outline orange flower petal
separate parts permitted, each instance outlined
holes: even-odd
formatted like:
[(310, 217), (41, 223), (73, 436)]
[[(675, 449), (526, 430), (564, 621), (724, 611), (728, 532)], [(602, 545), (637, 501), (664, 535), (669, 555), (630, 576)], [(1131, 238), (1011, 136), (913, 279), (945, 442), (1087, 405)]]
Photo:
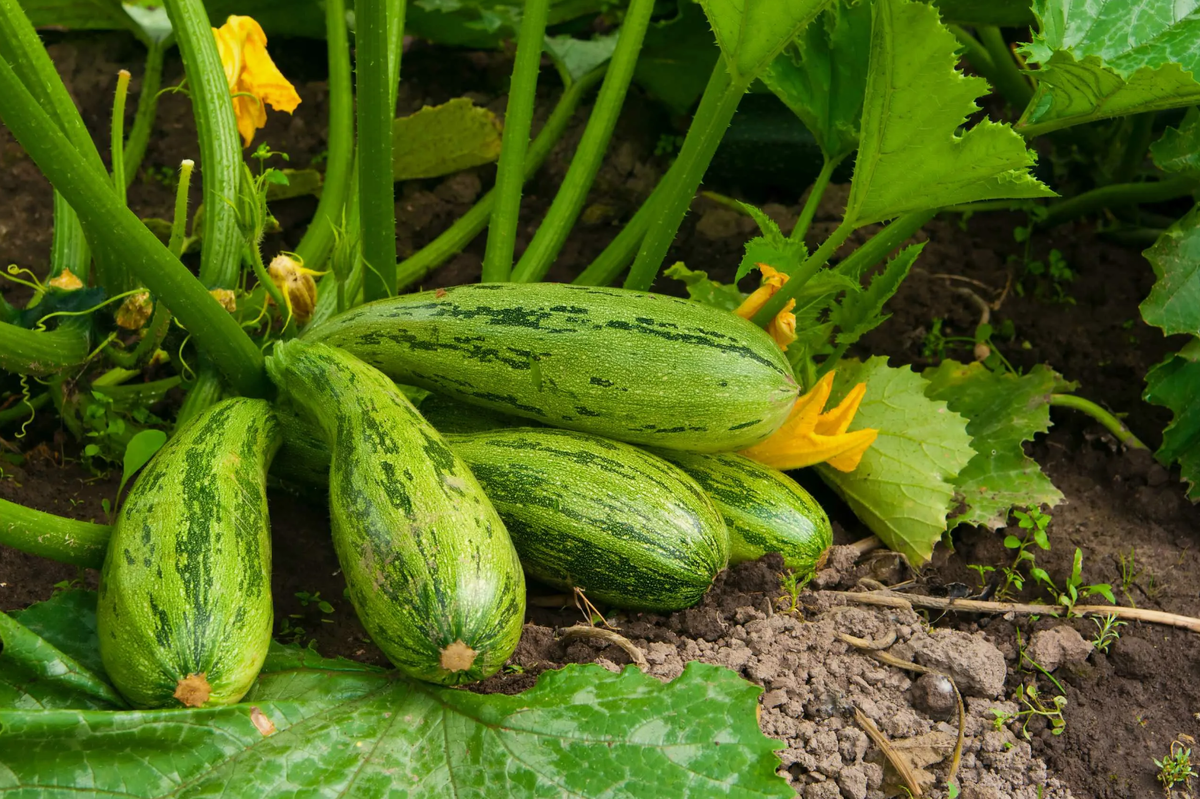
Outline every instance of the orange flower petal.
[(857, 411), (866, 392), (866, 383), (858, 383), (835, 408), (822, 414), (816, 425), (815, 432), (822, 435), (839, 435), (846, 432)]
[(267, 39), (260, 25), (252, 17), (231, 15), (222, 27), (213, 29), (218, 51), (231, 92), (238, 129), (245, 146), (249, 146), (257, 129), (264, 127), (266, 122), (265, 104), (270, 104), (274, 109), (292, 113), (301, 100), (293, 87), (280, 72), (267, 52)]
[(844, 451), (827, 459), (826, 464), (842, 472), (852, 472), (857, 468), (866, 452), (878, 437), (878, 430), (868, 428), (837, 436), (843, 442), (846, 447)]
[(792, 310), (795, 306), (795, 299), (788, 302), (767, 327), (766, 331), (775, 341), (783, 351), (787, 350), (788, 346), (796, 340), (796, 319)]

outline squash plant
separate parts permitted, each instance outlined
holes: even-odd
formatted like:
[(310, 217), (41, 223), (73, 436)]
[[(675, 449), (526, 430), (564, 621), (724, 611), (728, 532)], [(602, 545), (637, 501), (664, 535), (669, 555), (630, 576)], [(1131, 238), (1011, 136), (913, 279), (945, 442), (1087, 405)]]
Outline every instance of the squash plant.
[[(683, 217), (744, 94), (761, 81), (811, 129), (825, 160), (795, 229), (786, 232), (749, 205), (763, 233), (748, 245), (738, 278), (758, 268), (764, 285), (749, 296), (677, 264), (667, 271), (756, 346), (766, 345), (791, 383), (784, 410), (762, 437), (729, 445), (780, 470), (813, 465), (883, 542), (920, 564), (955, 523), (1003, 525), (1013, 505), (1061, 498), (1020, 444), (1048, 426), (1050, 401), (1070, 402), (1120, 430), (1118, 421), (1080, 400), (1049, 368), (1022, 375), (949, 362), (924, 374), (847, 356), (852, 345), (885, 319), (884, 308), (921, 253), (920, 244), (898, 249), (940, 209), (1012, 204), (1038, 209), (1055, 193), (1031, 172), (1035, 160), (1024, 139), (1111, 117), (1183, 107), (1196, 102), (1194, 67), (1168, 45), (1190, 34), (1194, 20), (1148, 16), (1131, 38), (1105, 36), (1145, 4), (1127, 0), (1097, 8), (1040, 0), (1023, 72), (994, 25), (969, 3), (926, 4), (915, 0), (704, 0), (700, 4), (715, 38), (712, 67), (678, 156), (642, 206), (574, 283), (579, 296), (614, 283), (643, 293), (656, 285)], [(172, 42), (181, 50), (198, 130), (204, 205), (191, 227), (202, 248), (198, 276), (186, 268), (188, 163), (181, 169), (179, 199), (167, 244), (126, 208), (123, 192), (142, 155), (153, 115), (154, 80), (148, 80), (128, 142), (123, 129), (124, 82), (118, 84), (110, 174), (20, 4), (0, 0), (0, 118), (57, 189), (50, 275), (25, 309), (5, 308), (0, 327), (0, 367), (23, 377), (22, 415), (52, 402), (65, 421), (77, 416), (81, 396), (125, 388), (131, 403), (162, 395), (162, 384), (131, 384), (163, 346), (189, 389), (177, 423), (202, 425), (227, 392), (260, 409), (284, 386), (284, 405), (329, 406), (333, 389), (317, 368), (295, 368), (323, 337), (351, 350), (346, 320), (404, 303), (354, 308), (407, 290), (487, 228), (484, 282), (536, 283), (545, 277), (579, 217), (651, 30), (654, 2), (630, 0), (618, 35), (579, 47), (545, 34), (566, 12), (548, 0), (467, 8), (518, 39), (495, 188), (428, 247), (398, 262), (394, 241), (393, 120), (406, 23), (432, 24), (430, 9), (398, 0), (356, 0), (353, 72), (343, 0), (301, 5), (292, 24), (323, 20), (330, 61), (330, 153), (320, 205), (296, 253), (262, 254), (271, 190), (290, 180), (281, 169), (246, 167), (241, 152), (267, 102), (286, 110), (290, 102), (258, 52), (232, 66), (223, 48), (266, 45), (261, 29), (235, 16), (215, 38), (209, 11), (239, 12), (235, 4), (169, 0), (157, 15), (136, 5), (91, 4), (148, 44), (148, 77)], [(520, 698), (475, 696), (275, 646), (243, 704), (192, 710), (130, 710), (105, 676), (93, 631), (121, 621), (92, 614), (93, 596), (80, 593), (0, 618), (0, 760), (26, 795), (52, 796), (85, 772), (94, 790), (149, 796), (220, 789), (238, 795), (279, 793), (293, 778), (324, 791), (383, 795), (400, 772), (424, 795), (578, 792), (582, 795), (704, 795), (790, 795), (748, 710), (756, 692), (726, 672), (693, 666), (667, 687), (631, 672), (615, 677), (591, 668), (563, 669)], [(1178, 178), (1105, 186), (1046, 207), (1044, 224), (1110, 204), (1157, 200), (1193, 189), (1198, 124), (1193, 114), (1153, 146), (1155, 162)], [(564, 181), (528, 248), (514, 257), (521, 190), (588, 91), (600, 84), (593, 111)], [(110, 527), (60, 519), (5, 503), (3, 543), (73, 563), (95, 566), (106, 549)], [(1148, 322), (1196, 334), (1189, 263), (1194, 213), (1165, 232), (1150, 256), (1162, 279), (1144, 308)], [(1178, 409), (1160, 456), (1195, 470), (1195, 346), (1190, 345), (1151, 374), (1148, 397)], [(344, 476), (358, 466), (395, 470), (397, 462), (365, 456), (333, 434), (353, 427), (368, 440), (381, 416), (360, 417), (326, 428), (345, 526), (371, 518)], [(811, 253), (805, 244), (817, 204), (836, 167), (853, 156), (854, 176), (843, 220)], [(542, 51), (549, 51), (567, 85), (544, 130), (529, 141)], [(989, 85), (955, 66), (963, 54), (1023, 112), (1016, 126), (970, 119)], [(474, 491), (447, 448), (428, 444), (425, 456), (448, 491)], [(531, 348), (505, 356), (538, 388), (552, 384)], [(652, 341), (682, 341), (651, 318), (609, 320)], [(505, 311), (514, 330), (536, 326), (532, 294)], [(517, 755), (533, 739), (555, 741), (552, 762)], [(604, 718), (606, 734), (577, 751), (568, 741)], [(122, 769), (131, 748), (152, 765), (132, 783)], [(398, 426), (409, 401), (390, 382), (383, 389)], [(835, 260), (854, 232), (887, 222), (848, 256)], [(63, 753), (61, 731), (81, 725), (90, 742)], [(652, 742), (632, 734), (650, 714), (663, 719)], [(725, 376), (708, 374), (711, 382), (694, 400), (717, 402)], [(413, 368), (403, 377), (449, 391), (445, 372), (431, 379)], [(140, 742), (165, 736), (183, 743), (168, 756)], [(469, 385), (458, 394), (502, 394), (499, 385)], [(358, 589), (360, 613), (369, 607), (369, 569)], [(437, 435), (413, 426), (409, 448)], [(707, 332), (685, 340), (697, 348), (716, 346)], [(715, 419), (679, 418), (670, 432)], [(352, 378), (336, 397), (356, 401)], [(379, 723), (402, 711), (412, 724)]]

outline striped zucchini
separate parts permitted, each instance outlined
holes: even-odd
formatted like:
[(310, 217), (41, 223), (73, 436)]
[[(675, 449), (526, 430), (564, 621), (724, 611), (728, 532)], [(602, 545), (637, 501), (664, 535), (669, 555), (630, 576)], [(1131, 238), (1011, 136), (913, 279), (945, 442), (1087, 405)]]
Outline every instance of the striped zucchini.
[(354, 308), (307, 332), (305, 338), (346, 349), (399, 381), (416, 384), (454, 399), (559, 427), (675, 450), (714, 452), (744, 449), (766, 438), (785, 421), (799, 391), (788, 363), (773, 340), (757, 326), (729, 312), (674, 297), (619, 289), (541, 283), (533, 284), (479, 284), (392, 298)]
[(729, 531), (732, 564), (756, 559), (767, 553), (780, 552), (788, 569), (800, 573), (809, 573), (822, 566), (832, 543), (832, 530), (826, 513), (807, 491), (785, 474), (736, 454), (709, 455), (663, 451), (659, 453), (694, 478), (712, 500), (722, 515)]
[(418, 679), (444, 684), (458, 684), (484, 678), (498, 670), (516, 648), (524, 618), (524, 579), (517, 556), (503, 523), (468, 468), (387, 377), (342, 350), (294, 340), (276, 347), (267, 369), (288, 400), (320, 427), (333, 458), (329, 478), (333, 540), (355, 609), (371, 638), (399, 669)]
[(666, 611), (689, 607), (699, 600), (728, 560), (729, 544), (722, 517), (694, 480), (667, 462), (633, 446), (577, 432), (549, 429), (514, 428), (447, 438), (457, 455), (467, 462), (505, 522), (528, 575), (563, 590), (578, 586), (589, 598), (619, 607)]
[(98, 606), (99, 653), (114, 685), (135, 707), (214, 706), (235, 703), (249, 690), (263, 663), (270, 643), (273, 617), (270, 584), (271, 551), (265, 482), (267, 470), (280, 441), (280, 428), (267, 401), (237, 398), (223, 401), (185, 423), (140, 474), (120, 511), (102, 570)]

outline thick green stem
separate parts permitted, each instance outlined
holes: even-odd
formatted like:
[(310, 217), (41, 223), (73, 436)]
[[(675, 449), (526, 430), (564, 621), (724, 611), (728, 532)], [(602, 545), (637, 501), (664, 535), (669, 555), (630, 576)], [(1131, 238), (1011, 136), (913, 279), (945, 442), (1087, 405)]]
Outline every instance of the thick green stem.
[(134, 122), (125, 145), (124, 154), (125, 185), (131, 185), (142, 163), (156, 116), (165, 53), (168, 46), (165, 41), (152, 40), (148, 45), (142, 80)]
[(1144, 162), (1153, 136), (1156, 112), (1150, 111), (1135, 115), (1131, 121), (1131, 128), (1126, 139), (1121, 161), (1117, 166), (1114, 172), (1112, 182), (1117, 183), (1131, 182)]
[(28, 508), (0, 498), (0, 544), (31, 554), (68, 564), (97, 569), (102, 566), (111, 532), (110, 526), (73, 520)]
[(1115, 184), (1098, 188), (1049, 206), (1047, 216), (1039, 223), (1039, 227), (1047, 228), (1112, 207), (1129, 206), (1147, 203), (1162, 202), (1191, 194), (1200, 186), (1200, 181), (1191, 176), (1178, 176), (1163, 180), (1134, 183)]
[(71, 206), (59, 192), (55, 191), (53, 197), (53, 235), (51, 248), (49, 277), (56, 277), (65, 270), (70, 271), (86, 283), (90, 277), (91, 253), (81, 222)]
[[(398, 269), (398, 286), (402, 290), (420, 281), (434, 269), (466, 247), (487, 225), (495, 204), (496, 194), (494, 188), (480, 198), (475, 205), (432, 242), (399, 264)], [(560, 140), (580, 102), (605, 74), (605, 67), (599, 67), (582, 77), (563, 92), (550, 116), (528, 149), (525, 161), (525, 180), (530, 179), (545, 161), (555, 144)]]
[(512, 270), (522, 189), (525, 178), (525, 161), (529, 143), (537, 82), (550, 0), (526, 0), (518, 38), (517, 52), (511, 79), (504, 123), (504, 130), (497, 170), (495, 207), (492, 213), (482, 270), (482, 282), (500, 282), (509, 280)]
[(74, 325), (64, 325), (55, 330), (41, 331), (28, 329), (0, 322), (0, 369), (10, 372), (38, 376), (48, 375), (85, 363), (89, 354), (89, 342), (85, 331)]
[(392, 122), (395, 107), (390, 105), (389, 33), (386, 0), (358, 0), (356, 4), (356, 50), (357, 112), (362, 256), (366, 264), (364, 296), (369, 301), (391, 296), (395, 292), (396, 274), (394, 184), (392, 176)]
[(354, 119), (353, 91), (344, 0), (325, 0), (329, 79), (329, 115), (328, 154), (321, 197), (313, 219), (296, 249), (305, 266), (320, 271), (333, 248), (335, 228), (341, 225), (353, 165)]
[(0, 411), (0, 426), (6, 426), (18, 422), (24, 422), (32, 419), (36, 412), (49, 402), (51, 398), (50, 393), (46, 392), (28, 400), (22, 399), (13, 406)]
[(386, 0), (387, 4), (388, 34), (388, 70), (389, 104), (390, 114), (394, 117), (397, 100), (403, 50), (403, 41), (405, 29), (406, 0)]
[(121, 261), (159, 298), (167, 303), (201, 348), (211, 356), (239, 392), (249, 396), (263, 396), (269, 392), (262, 354), (235, 319), (210, 296), (203, 285), (183, 266), (135, 215), (119, 203), (107, 176), (94, 170), (38, 104), (5, 61), (0, 58), (0, 118), (55, 187), (66, 197), (96, 240), (121, 257)]
[(842, 159), (837, 160), (826, 158), (818, 175), (815, 180), (799, 217), (790, 235), (792, 241), (804, 241), (805, 237), (833, 173)]
[(628, 267), (633, 260), (649, 227), (655, 211), (656, 203), (663, 194), (668, 175), (664, 177), (634, 215), (594, 261), (572, 282), (577, 285), (608, 286), (614, 282), (622, 270)]
[(188, 215), (188, 202), (191, 180), (194, 169), (194, 161), (185, 158), (181, 163), (174, 207), (174, 211), (171, 232), (168, 244), (169, 251), (177, 258), (181, 257), (186, 238), (186, 230)]
[(124, 158), (124, 121), (126, 102), (131, 75), (126, 69), (119, 70), (111, 121), (111, 151), (112, 173), (114, 189), (121, 203), (126, 205), (126, 188)]
[(654, 5), (654, 0), (631, 0), (607, 74), (594, 106), (587, 126), (564, 179), (547, 214), (529, 246), (523, 254), (513, 274), (514, 282), (535, 282), (543, 279), (560, 251), (577, 219), (598, 171), (625, 99), (628, 87), (633, 75)]
[(835, 268), (838, 272), (857, 281), (871, 268), (882, 261), (894, 250), (910, 238), (925, 224), (937, 214), (936, 209), (909, 213), (894, 220), (851, 254)]
[[(855, 229), (855, 224), (844, 219), (843, 222), (803, 264), (798, 272), (810, 276), (827, 262)], [(791, 279), (763, 306), (753, 319), (754, 323), (764, 327), (782, 310), (787, 301), (794, 298), (804, 286), (806, 281)]]
[(1069, 394), (1051, 394), (1049, 405), (1070, 408), (1083, 412), (1094, 419), (1117, 438), (1119, 442), (1132, 449), (1146, 450), (1150, 449), (1134, 435), (1118, 418), (1097, 404), (1078, 396)]
[(1009, 46), (1005, 41), (999, 28), (995, 26), (980, 26), (976, 29), (980, 39), (990, 56), (993, 68), (992, 74), (987, 77), (1016, 111), (1024, 110), (1033, 96), (1033, 88), (1015, 60)]
[(209, 19), (202, 0), (165, 0), (165, 4), (183, 60), (199, 141), (204, 206), (200, 279), (206, 288), (235, 288), (240, 275), (240, 254), (243, 236), (239, 226), (236, 208), (242, 168), (241, 141), (237, 128), (229, 87), (219, 55)]
[(210, 359), (201, 357), (195, 379), (189, 388), (176, 417), (176, 426), (182, 425), (221, 400), (226, 395), (220, 372)]
[(626, 288), (647, 291), (653, 283), (691, 202), (748, 86), (745, 82), (734, 82), (723, 59), (718, 59), (676, 161), (664, 179), (664, 189), (654, 204), (650, 223), (636, 259), (624, 284)]

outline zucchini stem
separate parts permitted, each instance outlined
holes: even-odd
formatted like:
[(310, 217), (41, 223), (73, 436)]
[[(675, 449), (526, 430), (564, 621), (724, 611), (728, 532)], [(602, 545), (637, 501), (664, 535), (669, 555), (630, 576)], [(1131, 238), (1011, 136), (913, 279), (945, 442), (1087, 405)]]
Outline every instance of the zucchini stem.
[(978, 26), (976, 30), (980, 41), (990, 56), (992, 71), (990, 75), (985, 76), (1012, 106), (1015, 111), (1023, 111), (1028, 105), (1033, 96), (1033, 88), (1013, 56), (1012, 50), (1006, 42), (1000, 29), (995, 26)]
[(1049, 206), (1047, 216), (1037, 225), (1042, 228), (1049, 228), (1109, 208), (1161, 202), (1193, 194), (1200, 185), (1200, 181), (1193, 176), (1182, 175), (1157, 181), (1113, 184), (1094, 189)]
[(825, 158), (821, 169), (812, 186), (810, 193), (790, 235), (792, 241), (804, 241), (817, 209), (834, 171), (844, 158), (835, 159)]
[(131, 74), (128, 70), (123, 69), (118, 72), (118, 78), (115, 93), (111, 121), (111, 150), (112, 176), (114, 189), (122, 205), (126, 205), (126, 188), (124, 158), (124, 119), (127, 95)]
[(524, 164), (529, 143), (536, 90), (550, 0), (526, 0), (518, 36), (517, 49), (509, 90), (495, 189), (497, 199), (492, 213), (482, 271), (482, 282), (501, 282), (509, 280), (512, 272), (521, 197), (525, 173)]
[(1073, 394), (1051, 394), (1049, 405), (1070, 408), (1080, 411), (1093, 418), (1117, 438), (1120, 443), (1132, 449), (1145, 450), (1150, 449), (1128, 429), (1120, 419), (1097, 404), (1091, 401)]
[(102, 567), (111, 531), (110, 526), (73, 520), (28, 508), (0, 498), (0, 543), (27, 553), (78, 566), (96, 569)]

